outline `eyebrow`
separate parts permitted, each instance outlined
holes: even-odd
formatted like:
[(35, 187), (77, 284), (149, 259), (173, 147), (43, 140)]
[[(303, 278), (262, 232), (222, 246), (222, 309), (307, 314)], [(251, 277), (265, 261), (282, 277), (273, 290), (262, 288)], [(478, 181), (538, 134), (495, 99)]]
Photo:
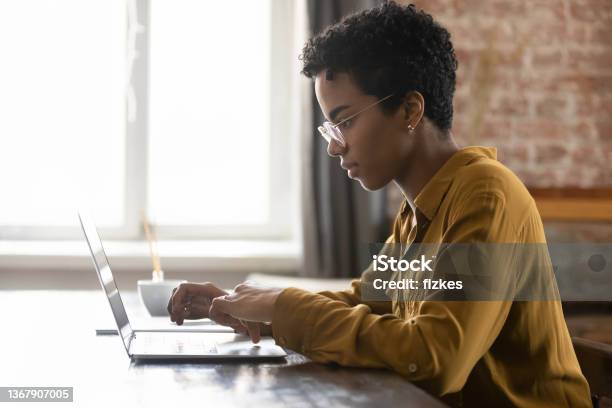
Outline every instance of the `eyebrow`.
[(341, 111), (350, 107), (350, 105), (342, 105), (333, 109), (330, 113), (330, 118), (331, 122), (336, 122), (336, 118), (337, 116)]

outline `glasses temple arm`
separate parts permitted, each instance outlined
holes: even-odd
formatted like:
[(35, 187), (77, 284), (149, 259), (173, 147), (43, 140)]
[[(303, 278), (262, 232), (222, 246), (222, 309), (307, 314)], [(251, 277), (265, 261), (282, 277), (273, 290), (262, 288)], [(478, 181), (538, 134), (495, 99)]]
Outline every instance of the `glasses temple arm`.
[(347, 121), (351, 119), (370, 108), (380, 103), (394, 95), (395, 94), (391, 94), (387, 96), (365, 107), (359, 111), (350, 116), (335, 124), (330, 124), (334, 127), (336, 127)]

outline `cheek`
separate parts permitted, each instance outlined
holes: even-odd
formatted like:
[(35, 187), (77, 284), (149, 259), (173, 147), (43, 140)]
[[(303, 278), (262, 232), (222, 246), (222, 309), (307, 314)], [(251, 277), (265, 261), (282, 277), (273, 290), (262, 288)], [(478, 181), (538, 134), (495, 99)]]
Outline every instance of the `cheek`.
[(372, 137), (369, 138), (369, 143), (365, 144), (363, 151), (368, 164), (372, 166), (376, 166), (380, 171), (384, 171), (395, 167), (397, 162), (402, 160), (404, 153), (407, 148), (405, 139), (390, 130), (384, 129), (372, 133)]

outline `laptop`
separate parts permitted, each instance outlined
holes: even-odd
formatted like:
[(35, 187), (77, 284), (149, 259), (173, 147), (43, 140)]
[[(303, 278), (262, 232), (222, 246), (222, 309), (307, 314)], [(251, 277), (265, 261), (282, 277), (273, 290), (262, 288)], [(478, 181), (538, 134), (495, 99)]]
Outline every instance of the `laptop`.
[(263, 337), (258, 344), (253, 344), (248, 336), (238, 334), (231, 332), (197, 332), (133, 329), (131, 325), (95, 225), (89, 216), (79, 212), (79, 218), (101, 286), (108, 299), (117, 327), (117, 332), (121, 339), (129, 357), (134, 360), (199, 360), (248, 359), (252, 360), (265, 359), (282, 359), (287, 355), (284, 349), (276, 345), (273, 339)]

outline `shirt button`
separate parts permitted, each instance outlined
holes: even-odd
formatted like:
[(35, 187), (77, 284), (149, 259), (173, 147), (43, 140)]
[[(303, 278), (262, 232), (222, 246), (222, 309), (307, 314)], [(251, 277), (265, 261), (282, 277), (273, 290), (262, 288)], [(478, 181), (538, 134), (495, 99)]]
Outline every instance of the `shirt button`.
[(413, 318), (409, 320), (410, 324), (414, 325), (415, 323), (416, 325), (416, 319)]
[(412, 363), (410, 365), (409, 363), (408, 369), (410, 373), (412, 373), (416, 372), (418, 368), (416, 364)]

